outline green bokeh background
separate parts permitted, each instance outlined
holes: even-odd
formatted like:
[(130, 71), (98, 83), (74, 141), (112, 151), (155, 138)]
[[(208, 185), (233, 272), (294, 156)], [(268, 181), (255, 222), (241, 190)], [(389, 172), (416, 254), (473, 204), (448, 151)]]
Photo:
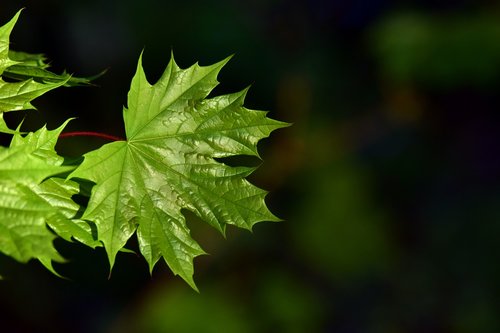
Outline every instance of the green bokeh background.
[[(0, 332), (337, 332), (397, 333), (402, 332), (500, 332), (499, 300), (500, 162), (499, 154), (500, 60), (500, 6), (494, 1), (449, 1), (331, 0), (179, 1), (23, 1), (1, 0), (0, 23), (5, 23), (21, 6), (25, 8), (12, 36), (12, 49), (47, 54), (57, 72), (64, 69), (81, 76), (91, 75), (109, 69), (96, 83), (100, 87), (61, 89), (36, 100), (38, 110), (27, 113), (26, 129), (46, 122), (52, 129), (69, 117), (79, 117), (68, 125), (68, 130), (92, 130), (123, 136), (121, 113), (140, 52), (144, 49), (144, 67), (151, 82), (159, 77), (173, 51), (181, 68), (198, 61), (206, 65), (236, 54), (220, 75), (216, 94), (238, 91), (251, 84), (246, 106), (270, 111), (269, 117), (295, 123), (292, 127), (277, 131), (259, 145), (264, 162), (251, 181), (271, 192), (267, 200), (269, 208), (285, 222), (256, 224), (253, 233), (230, 228), (226, 239), (187, 213), (194, 237), (210, 255), (195, 259), (195, 278), (201, 294), (196, 293), (160, 263), (150, 277), (145, 259), (129, 254), (120, 254), (110, 280), (105, 253), (59, 242), (55, 244), (70, 262), (56, 267), (68, 280), (57, 279), (35, 262), (23, 266), (6, 257), (0, 257)], [(68, 139), (57, 147), (62, 154), (80, 154), (104, 143), (97, 140)]]

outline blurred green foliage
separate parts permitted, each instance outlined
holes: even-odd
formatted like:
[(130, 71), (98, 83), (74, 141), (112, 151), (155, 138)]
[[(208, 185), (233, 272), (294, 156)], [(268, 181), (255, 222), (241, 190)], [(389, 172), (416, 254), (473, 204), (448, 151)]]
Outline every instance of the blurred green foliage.
[(441, 88), (493, 83), (500, 77), (500, 23), (499, 16), (493, 12), (484, 12), (467, 14), (433, 15), (425, 13), (409, 13), (394, 14), (384, 19), (375, 27), (372, 38), (373, 48), (379, 62), (381, 73), (387, 75), (392, 79), (402, 83), (415, 82)]
[(295, 214), (294, 242), (300, 247), (301, 253), (306, 261), (316, 266), (318, 270), (327, 273), (330, 279), (340, 285), (350, 286), (364, 279), (383, 275), (389, 267), (394, 253), (392, 242), (388, 233), (387, 218), (383, 210), (374, 205), (372, 195), (372, 187), (358, 164), (343, 160), (334, 160), (322, 169), (316, 169), (304, 175), (305, 184), (304, 189), (308, 194), (304, 199)]

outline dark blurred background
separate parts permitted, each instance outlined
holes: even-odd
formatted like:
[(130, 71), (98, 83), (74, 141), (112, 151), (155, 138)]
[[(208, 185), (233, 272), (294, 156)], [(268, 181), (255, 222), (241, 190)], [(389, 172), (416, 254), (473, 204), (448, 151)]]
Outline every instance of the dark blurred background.
[[(98, 87), (60, 89), (34, 101), (39, 111), (28, 112), (26, 127), (47, 123), (52, 129), (69, 117), (79, 117), (68, 125), (68, 130), (93, 130), (123, 136), (121, 113), (140, 52), (144, 49), (144, 65), (150, 82), (157, 80), (173, 51), (180, 67), (187, 67), (196, 61), (205, 66), (234, 53), (234, 57), (222, 71), (215, 94), (238, 91), (251, 84), (246, 106), (269, 111), (269, 117), (295, 123), (292, 127), (277, 131), (259, 145), (264, 162), (251, 181), (270, 191), (268, 206), (285, 222), (257, 224), (252, 233), (230, 228), (226, 239), (188, 214), (192, 234), (211, 255), (195, 259), (195, 277), (200, 295), (172, 274), (161, 262), (150, 277), (144, 258), (120, 253), (110, 280), (105, 252), (59, 242), (55, 244), (70, 262), (56, 267), (68, 280), (57, 279), (37, 263), (23, 265), (1, 256), (0, 262), (0, 332), (339, 332), (397, 333), (402, 332), (500, 332), (499, 300), (500, 164), (499, 151), (500, 61), (500, 3), (492, 0), (446, 0), (424, 1), (357, 0), (151, 1), (25, 1), (1, 0), (0, 21), (4, 25), (20, 7), (26, 7), (12, 35), (12, 49), (45, 54), (52, 60), (53, 69), (87, 76), (109, 69), (96, 83)], [(58, 148), (62, 155), (80, 154), (104, 142), (68, 138)]]

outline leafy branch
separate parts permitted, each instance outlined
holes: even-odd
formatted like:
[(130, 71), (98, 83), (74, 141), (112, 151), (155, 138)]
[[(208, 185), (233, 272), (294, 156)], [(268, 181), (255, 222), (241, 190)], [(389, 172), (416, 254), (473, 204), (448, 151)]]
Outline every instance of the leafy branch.
[[(148, 82), (140, 59), (128, 95), (127, 107), (123, 111), (126, 134), (125, 139), (94, 132), (62, 132), (71, 118), (55, 130), (42, 129), (22, 134), (19, 126), (11, 129), (4, 120), (3, 114), (33, 108), (31, 101), (45, 93), (58, 87), (90, 84), (92, 78), (77, 78), (64, 73), (60, 75), (50, 72), (44, 55), (9, 51), (10, 34), (19, 16), (19, 11), (11, 21), (0, 28), (0, 132), (12, 135), (10, 147), (0, 146), (0, 252), (24, 263), (35, 258), (56, 275), (52, 262), (65, 262), (52, 243), (56, 237), (93, 247), (104, 246), (112, 269), (117, 255), (132, 236), (137, 237), (140, 251), (152, 271), (158, 260), (163, 259), (175, 275), (181, 276), (192, 288), (196, 289), (193, 279), (193, 259), (205, 253), (192, 237), (180, 210), (188, 209), (223, 234), (228, 224), (249, 230), (258, 221), (279, 221), (267, 208), (264, 201), (267, 192), (249, 183), (246, 179), (256, 168), (227, 166), (219, 158), (241, 155), (258, 156), (257, 142), (272, 132), (289, 124), (267, 118), (265, 112), (247, 109), (243, 105), (247, 89), (236, 93), (207, 98), (218, 83), (217, 75), (230, 58), (209, 66), (193, 65), (186, 69), (179, 68), (172, 57), (160, 79), (154, 85)], [(93, 151), (86, 153), (82, 162), (70, 165), (55, 150), (57, 139), (72, 136), (95, 136), (112, 141)], [(77, 203), (72, 199), (76, 194), (87, 196), (88, 204)], [(90, 183), (94, 184), (90, 192), (80, 190)]]

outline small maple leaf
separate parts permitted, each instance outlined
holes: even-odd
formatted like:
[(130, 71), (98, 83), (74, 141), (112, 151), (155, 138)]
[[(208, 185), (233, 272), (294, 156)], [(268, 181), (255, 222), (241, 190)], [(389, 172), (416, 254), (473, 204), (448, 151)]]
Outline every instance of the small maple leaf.
[[(10, 34), (20, 15), (20, 10), (8, 23), (0, 27), (0, 113), (10, 111), (15, 111), (29, 109), (34, 109), (34, 107), (30, 102), (34, 99), (51, 90), (65, 84), (68, 78), (56, 81), (48, 82), (36, 82), (32, 77), (19, 82), (6, 82), (1, 78), (9, 67), (23, 64), (23, 61), (15, 61), (9, 58), (9, 52)], [(3, 117), (0, 121), (0, 130), (4, 129)]]
[[(80, 78), (72, 76), (66, 73), (60, 74), (51, 73), (48, 69), (48, 65), (44, 56), (40, 54), (31, 54), (23, 52), (17, 52), (9, 49), (10, 39), (10, 35), (20, 15), (20, 10), (8, 23), (0, 27), (0, 132), (13, 134), (17, 132), (8, 127), (4, 121), (3, 112), (26, 110), (35, 108), (31, 103), (31, 101), (51, 90), (63, 86), (89, 85), (91, 81), (102, 74), (89, 78)], [(9, 78), (11, 82), (6, 82), (3, 78)]]

